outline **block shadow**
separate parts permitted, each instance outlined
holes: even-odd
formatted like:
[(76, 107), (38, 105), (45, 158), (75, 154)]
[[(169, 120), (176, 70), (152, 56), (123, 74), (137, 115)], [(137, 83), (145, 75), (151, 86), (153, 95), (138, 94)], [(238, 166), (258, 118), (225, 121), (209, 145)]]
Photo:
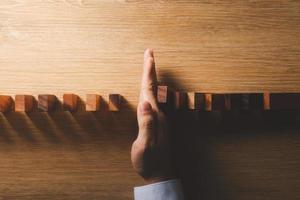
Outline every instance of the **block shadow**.
[[(103, 99), (101, 109), (99, 112), (86, 112), (85, 109), (84, 102), (80, 100), (78, 111), (74, 112), (64, 111), (61, 102), (59, 102), (55, 111), (51, 112), (38, 112), (37, 104), (35, 103), (34, 112), (10, 112), (3, 114), (1, 112), (0, 121), (0, 134), (1, 142), (8, 144), (13, 144), (16, 142), (24, 142), (34, 145), (53, 145), (68, 144), (72, 145), (81, 144), (87, 144), (92, 143), (97, 144), (97, 141), (114, 141), (115, 138), (119, 143), (123, 139), (132, 141), (136, 135), (135, 133), (137, 128), (136, 123), (135, 108), (132, 107), (124, 97), (122, 97), (122, 110), (119, 112), (114, 112), (108, 111), (107, 103)], [(127, 134), (128, 131), (131, 134)]]
[[(224, 169), (221, 168), (219, 163), (227, 160), (226, 152), (218, 152), (217, 148), (225, 146), (234, 142), (238, 144), (247, 141), (249, 146), (243, 153), (247, 156), (247, 154), (253, 154), (252, 152), (255, 147), (260, 145), (260, 141), (268, 141), (265, 147), (259, 147), (268, 150), (273, 147), (273, 143), (281, 143), (280, 139), (288, 137), (300, 139), (300, 111), (276, 111), (262, 112), (257, 110), (238, 112), (205, 112), (181, 110), (177, 111), (165, 109), (165, 112), (168, 117), (172, 144), (172, 155), (174, 164), (176, 167), (176, 171), (183, 183), (186, 199), (192, 200), (199, 199), (234, 199), (232, 188), (236, 188), (240, 187), (227, 180), (221, 175)], [(172, 74), (165, 71), (160, 73), (161, 82), (181, 91), (185, 90), (184, 86), (180, 84)], [(236, 163), (242, 162), (251, 165), (255, 165), (256, 159), (250, 160), (235, 160)], [(273, 155), (265, 153), (268, 157)], [(236, 149), (242, 149), (242, 147), (236, 147)], [(220, 158), (216, 155), (222, 156)]]

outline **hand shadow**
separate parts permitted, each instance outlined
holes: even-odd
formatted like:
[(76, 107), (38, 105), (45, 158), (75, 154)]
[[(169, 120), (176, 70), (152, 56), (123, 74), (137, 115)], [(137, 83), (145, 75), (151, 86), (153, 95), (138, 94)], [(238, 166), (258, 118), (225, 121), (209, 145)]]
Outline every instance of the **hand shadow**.
[[(294, 142), (294, 140), (288, 138), (300, 139), (299, 132), (300, 125), (299, 112), (290, 111), (272, 112), (262, 112), (257, 110), (241, 112), (200, 112), (196, 110), (191, 111), (187, 110), (177, 110), (167, 109), (166, 113), (169, 122), (173, 161), (180, 179), (182, 180), (186, 199), (196, 200), (199, 199), (233, 199), (240, 196), (247, 195), (255, 197), (262, 195), (260, 192), (264, 191), (267, 193), (271, 190), (274, 184), (280, 186), (280, 181), (273, 181), (271, 185), (264, 176), (263, 172), (267, 171), (275, 178), (281, 158), (277, 156), (279, 151), (288, 152), (292, 156), (297, 156), (296, 151), (290, 152), (291, 144), (294, 150), (300, 142)], [(176, 79), (171, 73), (164, 72), (160, 74), (161, 82), (180, 91), (186, 90)], [(254, 174), (262, 174), (261, 176), (252, 181)], [(251, 192), (254, 187), (257, 193)], [(288, 177), (292, 171), (285, 174)], [(292, 185), (293, 181), (288, 184)]]

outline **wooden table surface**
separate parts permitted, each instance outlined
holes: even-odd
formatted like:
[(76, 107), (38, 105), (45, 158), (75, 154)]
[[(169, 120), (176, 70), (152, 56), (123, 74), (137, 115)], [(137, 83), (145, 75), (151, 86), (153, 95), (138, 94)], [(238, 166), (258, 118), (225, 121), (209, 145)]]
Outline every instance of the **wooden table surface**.
[[(132, 199), (132, 188), (143, 183), (141, 179), (133, 172), (130, 161), (130, 147), (137, 131), (135, 113), (139, 89), (143, 51), (147, 47), (154, 48), (160, 81), (180, 90), (206, 92), (300, 92), (300, 1), (290, 0), (266, 0), (258, 1), (242, 0), (206, 1), (182, 0), (175, 1), (105, 0), (1, 0), (0, 5), (0, 94), (32, 94), (51, 93), (61, 98), (63, 93), (76, 93), (84, 100), (86, 93), (99, 93), (106, 100), (109, 93), (121, 93), (125, 100), (121, 113), (93, 113), (80, 112), (73, 114), (68, 112), (42, 113), (10, 113), (0, 116), (0, 199)], [(195, 113), (181, 113), (181, 125), (174, 137), (175, 157), (179, 173), (182, 178), (187, 199), (300, 199), (300, 130), (298, 125), (268, 126), (261, 122), (253, 127), (251, 122), (238, 128), (227, 127), (201, 128), (203, 123)]]

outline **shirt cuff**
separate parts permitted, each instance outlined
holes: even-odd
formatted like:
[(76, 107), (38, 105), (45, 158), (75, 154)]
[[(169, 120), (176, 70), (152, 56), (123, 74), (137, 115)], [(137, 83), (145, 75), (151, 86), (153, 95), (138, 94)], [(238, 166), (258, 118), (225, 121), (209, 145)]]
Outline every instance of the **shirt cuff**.
[(134, 200), (184, 200), (184, 197), (182, 187), (180, 180), (176, 179), (172, 180), (170, 180), (156, 183), (143, 186), (137, 187), (134, 188)]

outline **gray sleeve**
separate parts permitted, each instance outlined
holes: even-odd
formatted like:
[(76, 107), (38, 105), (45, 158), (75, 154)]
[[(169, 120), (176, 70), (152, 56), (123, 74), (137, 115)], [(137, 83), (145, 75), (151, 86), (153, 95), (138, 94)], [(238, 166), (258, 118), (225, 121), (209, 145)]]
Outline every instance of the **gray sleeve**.
[(183, 192), (182, 187), (180, 180), (175, 179), (173, 180), (165, 181), (143, 186), (137, 187), (134, 188), (134, 200), (184, 200)]

